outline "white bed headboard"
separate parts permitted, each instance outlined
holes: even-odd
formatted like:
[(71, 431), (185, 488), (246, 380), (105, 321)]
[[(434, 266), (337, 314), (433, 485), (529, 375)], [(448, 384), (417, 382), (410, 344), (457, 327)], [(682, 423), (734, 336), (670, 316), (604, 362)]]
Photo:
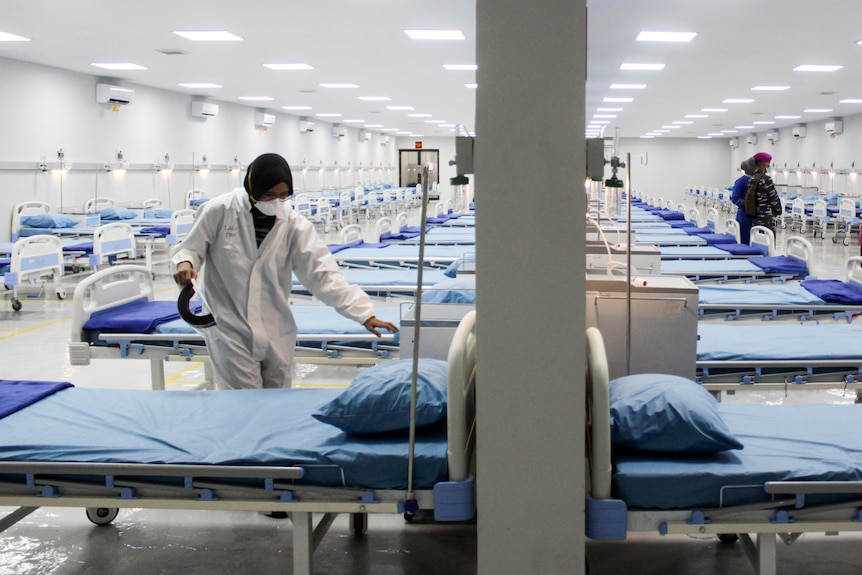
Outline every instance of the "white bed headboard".
[(21, 227), (21, 218), (34, 215), (47, 214), (51, 212), (50, 205), (45, 202), (32, 200), (18, 203), (14, 206), (11, 219), (11, 227), (10, 229), (12, 242), (18, 240), (18, 231)]
[(769, 229), (763, 226), (753, 226), (750, 231), (750, 246), (754, 247), (758, 247), (765, 251), (768, 256), (772, 256), (775, 255), (775, 237), (773, 232)]
[(586, 330), (587, 361), (586, 378), (587, 406), (587, 438), (588, 444), (590, 493), (594, 499), (607, 499), (611, 497), (612, 466), (611, 461), (611, 440), (609, 394), (609, 373), (605, 348), (601, 333), (595, 326)]
[(114, 207), (115, 203), (112, 198), (97, 196), (86, 200), (84, 204), (84, 213), (87, 214), (97, 213), (106, 208)]
[(845, 274), (845, 281), (850, 284), (862, 289), (862, 257), (858, 256), (853, 256), (847, 259)]
[(741, 237), (741, 233), (739, 223), (735, 219), (731, 218), (727, 218), (725, 221), (725, 232), (735, 237), (737, 243), (740, 243)]
[(378, 219), (375, 225), (377, 234), (378, 241), (383, 234), (392, 232), (392, 220), (388, 217), (383, 217)]
[(192, 188), (185, 193), (185, 197), (184, 208), (188, 209), (192, 207), (192, 200), (197, 200), (202, 199), (205, 195), (204, 191), (196, 188)]
[(163, 207), (163, 203), (161, 199), (155, 198), (150, 198), (143, 201), (142, 205), (144, 209), (160, 209)]
[(341, 243), (345, 244), (363, 240), (361, 227), (357, 224), (352, 224), (343, 228), (341, 232)]
[(813, 275), (813, 246), (809, 241), (799, 236), (789, 236), (785, 242), (785, 256), (800, 260), (806, 264), (809, 275)]
[(461, 320), (452, 340), (447, 357), (448, 371), (448, 391), (447, 424), (449, 481), (463, 481), (469, 476), (473, 450), (475, 441), (475, 399), (476, 357), (476, 311), (470, 311)]
[(73, 297), (73, 313), (71, 329), (71, 342), (87, 341), (83, 332), (83, 327), (93, 313), (142, 299), (149, 301), (155, 300), (152, 272), (143, 266), (129, 264), (110, 267), (92, 274), (79, 282), (75, 289)]

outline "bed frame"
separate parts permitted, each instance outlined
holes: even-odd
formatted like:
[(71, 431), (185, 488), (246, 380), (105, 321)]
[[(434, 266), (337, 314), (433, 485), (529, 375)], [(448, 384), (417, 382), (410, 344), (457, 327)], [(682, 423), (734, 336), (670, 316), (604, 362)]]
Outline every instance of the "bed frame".
[(779, 537), (788, 547), (801, 535), (807, 532), (833, 533), (862, 531), (859, 510), (862, 500), (826, 506), (805, 506), (805, 495), (818, 493), (853, 494), (862, 499), (862, 482), (767, 482), (765, 490), (774, 496), (771, 502), (713, 509), (659, 510), (630, 510), (624, 501), (612, 498), (612, 471), (609, 401), (609, 385), (607, 359), (601, 334), (596, 328), (588, 328), (586, 337), (587, 351), (586, 385), (588, 418), (587, 444), (588, 495), (586, 501), (586, 536), (595, 540), (625, 540), (628, 532), (652, 532), (662, 534), (684, 534), (694, 536), (715, 535), (725, 542), (733, 542), (739, 537), (757, 575), (777, 575), (776, 544)]
[[(313, 553), (338, 514), (349, 513), (352, 517), (351, 525), (355, 535), (362, 536), (367, 513), (404, 513), (407, 519), (420, 510), (434, 510), (434, 518), (440, 521), (466, 521), (475, 516), (475, 481), (472, 475), (475, 423), (474, 407), (476, 360), (475, 311), (464, 318), (456, 332), (448, 357), (448, 480), (426, 490), (381, 490), (303, 486), (289, 482), (302, 476), (302, 469), (297, 467), (176, 465), (170, 464), (147, 465), (27, 462), (0, 462), (0, 475), (21, 475), (21, 481), (0, 483), (0, 505), (17, 508), (0, 519), (0, 532), (41, 507), (84, 507), (93, 523), (106, 524), (113, 520), (125, 501), (133, 508), (250, 511), (266, 512), (282, 511), (291, 513), (293, 530), (293, 575), (310, 575), (313, 571)], [(255, 479), (265, 487), (230, 484), (213, 478)], [(101, 484), (74, 480), (81, 476), (103, 478)], [(165, 478), (179, 479), (182, 485), (170, 486), (158, 481)], [(314, 514), (321, 514), (317, 525), (313, 520)]]
[(25, 285), (38, 286), (40, 293), (46, 282), (46, 278), (52, 282), (57, 298), (63, 300), (66, 296), (66, 291), (61, 281), (65, 265), (65, 257), (61, 240), (55, 236), (47, 235), (38, 235), (17, 240), (12, 247), (11, 260), (9, 271), (4, 276), (4, 285), (11, 290), (11, 304), (13, 311), (19, 311), (23, 308), (19, 295), (19, 288)]
[(11, 240), (14, 242), (19, 240), (18, 231), (21, 227), (21, 220), (23, 217), (36, 215), (47, 214), (51, 213), (51, 206), (46, 202), (32, 200), (18, 203), (13, 208), (11, 219)]

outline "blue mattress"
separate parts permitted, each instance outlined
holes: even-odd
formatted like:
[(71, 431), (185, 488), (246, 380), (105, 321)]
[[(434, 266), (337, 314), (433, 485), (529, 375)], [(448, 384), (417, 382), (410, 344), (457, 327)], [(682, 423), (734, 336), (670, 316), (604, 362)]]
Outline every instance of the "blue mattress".
[[(667, 259), (717, 259), (728, 258), (732, 255), (723, 249), (715, 246), (662, 246), (659, 251), (662, 258)], [(759, 250), (754, 253), (759, 254)]]
[(807, 280), (800, 283), (804, 288), (819, 296), (825, 301), (829, 303), (842, 304), (862, 304), (862, 289), (838, 280)]
[[(379, 289), (392, 288), (393, 290), (406, 288), (416, 289), (418, 273), (416, 269), (383, 269), (345, 269), (341, 270), (348, 282), (369, 289), (375, 288)], [(424, 269), (423, 274), (423, 287), (428, 287), (446, 278), (444, 271), (435, 269)], [(300, 291), (305, 288), (294, 275), (293, 281), (294, 291)]]
[[(400, 245), (392, 244), (382, 248), (365, 248), (361, 247), (342, 249), (333, 255), (340, 261), (381, 261), (382, 258), (418, 261), (419, 245)], [(426, 261), (442, 258), (448, 258), (455, 259), (470, 251), (475, 252), (475, 246), (433, 245), (427, 245), (424, 254)]]
[(640, 243), (658, 245), (707, 245), (706, 240), (697, 236), (692, 236), (684, 233), (679, 235), (671, 233), (672, 234), (649, 234), (642, 236), (638, 233), (635, 238), (635, 243)]
[(695, 276), (723, 276), (727, 275), (738, 276), (746, 276), (763, 275), (764, 271), (760, 268), (746, 259), (722, 259), (703, 260), (661, 260), (661, 274)]
[(754, 257), (749, 260), (762, 269), (764, 272), (772, 274), (787, 274), (797, 276), (801, 276), (807, 273), (807, 265), (800, 260), (782, 255), (780, 256)]
[(679, 456), (670, 454), (615, 450), (614, 457), (613, 495), (635, 509), (682, 509), (719, 507), (720, 487), (734, 485), (756, 485), (752, 488), (726, 490), (725, 504), (742, 504), (766, 501), (769, 497), (762, 488), (763, 482), (789, 480), (862, 481), (862, 405), (786, 405), (720, 404), (719, 409), (732, 434), (743, 443), (745, 448), (706, 456)]
[(698, 236), (706, 240), (707, 244), (710, 245), (733, 244), (737, 243), (735, 237), (729, 234), (715, 233), (699, 233)]
[[(407, 431), (369, 436), (351, 436), (310, 416), (313, 412), (339, 394), (342, 390), (320, 389), (269, 389), (190, 393), (153, 391), (67, 388), (0, 420), (0, 461), (44, 461), (114, 463), (151, 463), (221, 465), (333, 466), (307, 468), (304, 483), (320, 485), (341, 485), (339, 468), (344, 471), (348, 486), (401, 489), (407, 487)], [(417, 429), (414, 479), (416, 488), (427, 488), (447, 477), (445, 425)]]
[(826, 304), (824, 300), (803, 287), (805, 282), (801, 285), (783, 284), (751, 284), (739, 285), (699, 286), (699, 303), (714, 305), (761, 305), (765, 306), (786, 305), (816, 306)]
[(817, 324), (812, 321), (800, 324), (782, 325), (716, 325), (702, 323), (698, 324), (697, 361), (742, 361), (787, 360), (799, 361), (801, 365), (810, 360), (824, 360), (845, 359), (862, 364), (862, 324)]
[(764, 251), (760, 248), (745, 244), (735, 243), (735, 241), (732, 243), (721, 243), (719, 249), (723, 250), (733, 255), (742, 256), (759, 256), (764, 255)]

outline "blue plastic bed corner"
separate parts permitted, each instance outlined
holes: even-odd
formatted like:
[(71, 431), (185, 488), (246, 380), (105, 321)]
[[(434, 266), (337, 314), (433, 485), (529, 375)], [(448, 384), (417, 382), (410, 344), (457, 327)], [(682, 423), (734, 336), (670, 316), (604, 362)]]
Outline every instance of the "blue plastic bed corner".
[(626, 539), (627, 521), (627, 506), (624, 501), (616, 499), (594, 499), (588, 496), (585, 501), (586, 518), (585, 535), (592, 540), (619, 541)]
[(473, 518), (476, 512), (475, 489), (475, 479), (472, 475), (462, 481), (449, 481), (436, 483), (433, 488), (434, 502), (434, 520), (439, 521), (465, 521)]

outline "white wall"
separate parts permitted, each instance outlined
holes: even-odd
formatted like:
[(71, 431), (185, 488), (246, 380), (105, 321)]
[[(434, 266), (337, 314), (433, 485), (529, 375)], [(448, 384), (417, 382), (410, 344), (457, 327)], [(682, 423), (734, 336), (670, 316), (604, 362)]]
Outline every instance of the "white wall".
[[(240, 184), (244, 171), (232, 173), (225, 168), (237, 158), (244, 166), (262, 152), (276, 152), (285, 156), (295, 171), (296, 188), (316, 189), (372, 181), (397, 184), (397, 143), (393, 138), (383, 147), (380, 133), (372, 133), (372, 140), (359, 142), (357, 128), (346, 127), (346, 135), (339, 139), (331, 137), (331, 124), (317, 121), (314, 133), (300, 134), (298, 128), (299, 117), (268, 110), (278, 116), (275, 125), (266, 131), (254, 126), (255, 108), (220, 101), (218, 117), (207, 119), (190, 117), (191, 96), (127, 83), (120, 84), (136, 90), (134, 102), (113, 112), (110, 105), (95, 103), (95, 86), (98, 77), (0, 58), (0, 135), (0, 214), (10, 214), (16, 202), (33, 199), (47, 202), (55, 209), (80, 209), (86, 199), (98, 195), (109, 196), (120, 202), (134, 203), (150, 197), (160, 198), (171, 207), (181, 207), (186, 189), (197, 187), (214, 196)], [(61, 177), (59, 173), (37, 171), (38, 162), (57, 162), (57, 148), (62, 148), (73, 169)], [(118, 149), (132, 168), (123, 175), (97, 170), (97, 166), (115, 161)], [(143, 167), (163, 160), (166, 152), (177, 168), (170, 174)], [(213, 169), (205, 174), (191, 170), (192, 163), (199, 163), (204, 153)], [(0, 238), (9, 238), (10, 217), (0, 217)], [(310, 168), (302, 174), (303, 161)]]

